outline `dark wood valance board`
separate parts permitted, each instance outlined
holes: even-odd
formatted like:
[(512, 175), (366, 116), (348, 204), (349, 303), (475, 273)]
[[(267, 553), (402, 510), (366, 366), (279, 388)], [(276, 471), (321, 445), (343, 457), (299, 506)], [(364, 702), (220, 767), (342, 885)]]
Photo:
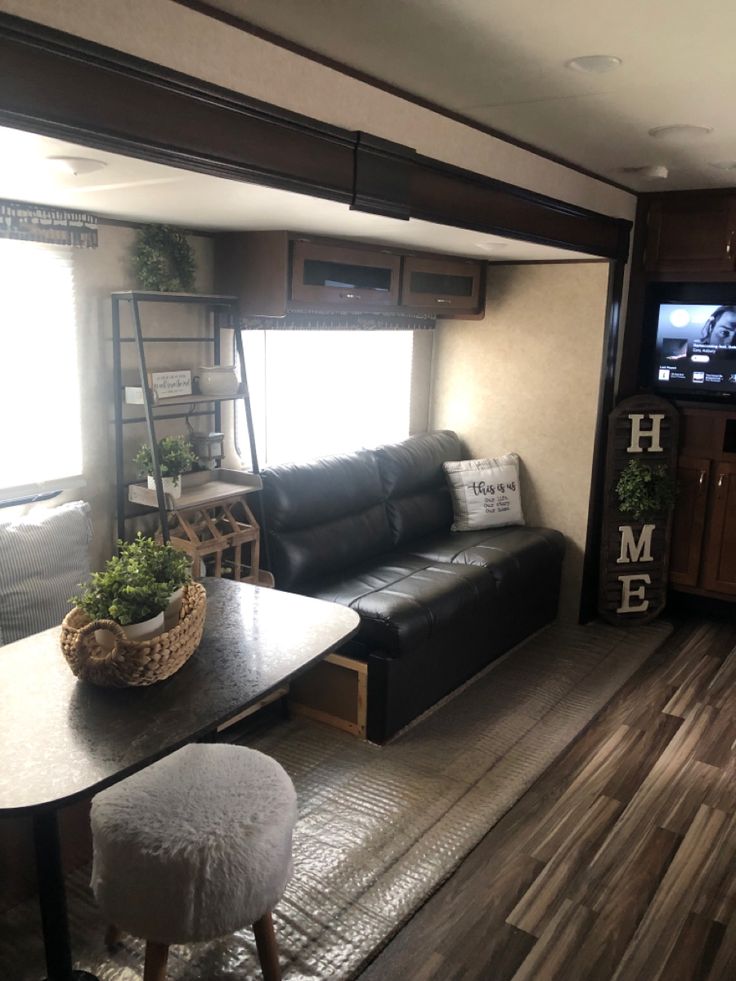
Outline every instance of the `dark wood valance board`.
[(0, 13), (0, 123), (190, 170), (305, 193), (394, 217), (416, 217), (442, 224), (538, 242), (606, 258), (626, 259), (631, 223), (582, 208), (419, 155), (411, 149), (366, 134), (339, 128), (25, 19)]

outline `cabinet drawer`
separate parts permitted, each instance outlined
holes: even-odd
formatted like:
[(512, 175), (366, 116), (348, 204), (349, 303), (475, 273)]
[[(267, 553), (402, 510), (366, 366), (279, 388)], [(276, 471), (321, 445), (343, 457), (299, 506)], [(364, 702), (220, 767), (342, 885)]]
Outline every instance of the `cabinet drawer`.
[(293, 244), (291, 282), (291, 300), (299, 303), (332, 304), (345, 308), (355, 306), (356, 310), (398, 305), (401, 256), (387, 252), (344, 248), (295, 240)]
[(471, 260), (450, 260), (410, 256), (405, 258), (402, 279), (402, 306), (431, 309), (439, 313), (445, 310), (464, 310), (475, 312), (480, 308), (481, 275), (482, 265)]

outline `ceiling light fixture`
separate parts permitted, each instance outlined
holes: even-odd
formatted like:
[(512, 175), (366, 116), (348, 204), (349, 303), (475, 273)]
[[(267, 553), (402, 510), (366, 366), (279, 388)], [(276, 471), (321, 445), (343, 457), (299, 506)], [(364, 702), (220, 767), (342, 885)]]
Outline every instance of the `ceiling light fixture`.
[(49, 156), (44, 159), (56, 170), (67, 175), (77, 176), (94, 172), (102, 169), (108, 166), (106, 162), (96, 159), (84, 157), (60, 156)]
[(669, 175), (669, 171), (666, 165), (658, 164), (660, 165), (648, 165), (628, 167), (624, 167), (623, 171), (629, 174), (636, 175), (645, 179), (667, 179)]
[(565, 67), (574, 71), (597, 74), (602, 74), (617, 69), (622, 63), (622, 59), (618, 57), (610, 55), (589, 55), (585, 56), (579, 56), (565, 62)]
[(677, 143), (684, 143), (695, 142), (706, 137), (713, 132), (713, 128), (701, 125), (685, 124), (676, 124), (672, 125), (662, 126), (648, 130), (648, 134), (653, 138), (668, 142)]

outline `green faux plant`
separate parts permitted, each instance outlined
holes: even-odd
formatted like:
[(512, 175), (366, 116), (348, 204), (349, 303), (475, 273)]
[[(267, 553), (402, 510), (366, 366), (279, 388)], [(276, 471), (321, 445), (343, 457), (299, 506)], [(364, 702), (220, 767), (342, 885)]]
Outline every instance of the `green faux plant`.
[[(180, 474), (190, 471), (197, 459), (191, 445), (186, 437), (165, 437), (159, 441), (158, 446), (159, 461), (162, 477), (171, 477), (176, 485)], [(150, 446), (146, 443), (141, 445), (134, 458), (140, 476), (153, 476), (153, 460)]]
[(164, 611), (168, 604), (171, 592), (168, 582), (157, 582), (151, 571), (142, 567), (133, 567), (121, 557), (116, 556), (107, 561), (104, 571), (93, 573), (88, 583), (83, 585), (80, 595), (72, 597), (71, 602), (83, 609), (92, 620), (109, 619), (125, 626), (147, 620)]
[(193, 290), (195, 275), (195, 261), (192, 249), (186, 237), (181, 230), (169, 225), (147, 225), (139, 233), (132, 253), (132, 264), (134, 273), (138, 282), (143, 289), (165, 292), (187, 292)]
[(631, 460), (621, 474), (615, 486), (620, 511), (625, 514), (631, 514), (635, 520), (640, 521), (652, 515), (667, 511), (674, 505), (676, 496), (676, 484), (667, 466), (663, 464), (651, 467), (638, 460)]
[(151, 574), (156, 581), (167, 585), (170, 595), (191, 580), (191, 560), (188, 555), (169, 544), (158, 543), (150, 537), (144, 537), (140, 532), (132, 542), (118, 541), (119, 558), (131, 569), (144, 571)]

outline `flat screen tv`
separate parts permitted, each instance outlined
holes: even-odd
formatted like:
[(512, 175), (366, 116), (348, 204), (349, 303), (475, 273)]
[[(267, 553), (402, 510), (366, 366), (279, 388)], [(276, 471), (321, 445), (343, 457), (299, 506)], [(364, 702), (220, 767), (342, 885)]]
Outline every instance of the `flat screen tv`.
[(689, 288), (682, 286), (668, 288), (660, 286), (648, 305), (649, 335), (653, 342), (649, 359), (647, 385), (665, 396), (736, 402), (736, 290), (729, 284), (695, 284)]

